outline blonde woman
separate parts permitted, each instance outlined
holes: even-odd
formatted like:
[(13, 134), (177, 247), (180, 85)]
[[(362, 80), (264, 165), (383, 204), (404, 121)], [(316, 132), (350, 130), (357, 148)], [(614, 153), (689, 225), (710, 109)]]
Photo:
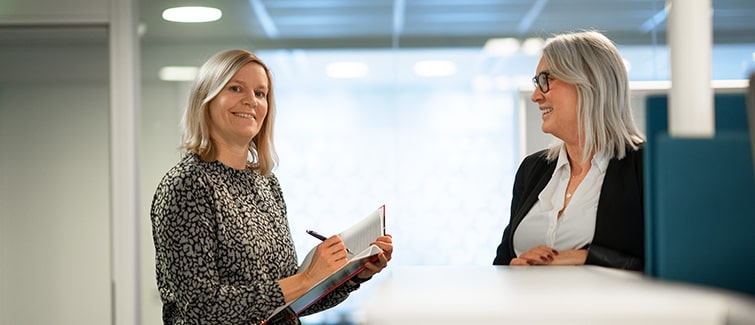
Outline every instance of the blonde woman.
[[(308, 269), (297, 274), (297, 258), (286, 215), (286, 207), (279, 182), (272, 171), (278, 161), (272, 140), (275, 111), (271, 74), (266, 65), (252, 53), (242, 50), (230, 50), (217, 53), (203, 65), (192, 87), (189, 103), (184, 116), (183, 159), (163, 177), (153, 198), (151, 216), (156, 257), (157, 282), (163, 304), (163, 320), (165, 324), (259, 324), (276, 308), (301, 296), (312, 286), (347, 262), (347, 251), (339, 236), (329, 237), (319, 245)], [(375, 242), (383, 251), (376, 262), (366, 264), (366, 269), (303, 312), (309, 314), (329, 308), (341, 302), (364, 281), (387, 266), (393, 249), (390, 236), (381, 236)]]

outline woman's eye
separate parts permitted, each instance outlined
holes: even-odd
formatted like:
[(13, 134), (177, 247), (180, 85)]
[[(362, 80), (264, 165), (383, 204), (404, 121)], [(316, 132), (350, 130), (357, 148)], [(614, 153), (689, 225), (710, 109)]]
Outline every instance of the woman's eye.
[(259, 98), (264, 98), (266, 97), (266, 93), (262, 91), (255, 91), (255, 96)]
[(230, 91), (235, 92), (239, 92), (241, 91), (241, 87), (239, 86), (230, 86), (229, 89)]

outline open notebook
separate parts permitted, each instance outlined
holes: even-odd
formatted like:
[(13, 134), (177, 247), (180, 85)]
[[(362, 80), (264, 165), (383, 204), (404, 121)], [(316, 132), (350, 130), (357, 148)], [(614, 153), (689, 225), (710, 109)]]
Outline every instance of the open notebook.
[[(298, 324), (298, 315), (307, 308), (350, 279), (364, 269), (365, 260), (377, 261), (377, 256), (382, 250), (372, 243), (380, 236), (385, 235), (385, 204), (372, 213), (347, 229), (338, 234), (346, 246), (354, 255), (349, 257), (348, 263), (327, 277), (316, 284), (300, 297), (274, 310), (263, 324)], [(300, 266), (298, 272), (303, 272), (310, 265), (316, 246), (309, 251), (309, 252)]]

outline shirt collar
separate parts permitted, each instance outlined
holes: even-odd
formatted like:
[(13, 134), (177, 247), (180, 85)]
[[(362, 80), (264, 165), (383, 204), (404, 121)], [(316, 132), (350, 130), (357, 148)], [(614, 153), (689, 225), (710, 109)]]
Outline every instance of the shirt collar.
[[(604, 173), (607, 168), (610, 159), (606, 156), (601, 154), (595, 154), (591, 162), (591, 166), (597, 167), (600, 173)], [(556, 165), (556, 170), (563, 168), (567, 168), (568, 164), (569, 164), (567, 155), (565, 145), (562, 144), (560, 150)]]

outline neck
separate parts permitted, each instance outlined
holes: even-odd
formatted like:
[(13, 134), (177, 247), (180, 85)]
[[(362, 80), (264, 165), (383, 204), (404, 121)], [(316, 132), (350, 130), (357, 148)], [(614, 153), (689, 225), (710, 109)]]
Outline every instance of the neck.
[(579, 146), (576, 146), (565, 144), (566, 148), (567, 157), (569, 161), (572, 176), (577, 176), (585, 174), (589, 170), (594, 153), (589, 153), (584, 161), (583, 158), (583, 148)]
[(237, 145), (233, 146), (223, 143), (216, 142), (217, 148), (217, 160), (226, 165), (230, 167), (235, 169), (240, 170), (246, 169), (249, 147), (248, 145), (244, 146)]

